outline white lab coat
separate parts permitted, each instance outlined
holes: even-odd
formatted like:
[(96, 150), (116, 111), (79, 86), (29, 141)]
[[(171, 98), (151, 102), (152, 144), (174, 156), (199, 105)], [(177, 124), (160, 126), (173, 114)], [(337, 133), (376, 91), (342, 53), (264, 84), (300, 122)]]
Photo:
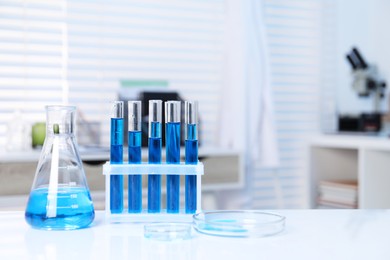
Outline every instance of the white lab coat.
[[(240, 47), (244, 50), (237, 50), (242, 56), (242, 61), (244, 69), (241, 80), (242, 84), (229, 84), (222, 89), (223, 93), (223, 98), (221, 118), (221, 125), (219, 134), (221, 146), (240, 149), (246, 148), (246, 162), (262, 167), (277, 167), (279, 164), (279, 155), (275, 127), (271, 83), (271, 76), (269, 60), (269, 53), (265, 28), (262, 17), (263, 17), (261, 1), (255, 0), (246, 0), (241, 3), (242, 16), (240, 23), (245, 32), (242, 34), (243, 40), (233, 47)], [(244, 99), (240, 102), (239, 98), (242, 94), (244, 90)], [(232, 73), (240, 74), (239, 68)], [(240, 109), (243, 104), (245, 109)], [(247, 138), (241, 139), (242, 135)], [(246, 127), (240, 127), (241, 124)]]
[[(218, 202), (221, 208), (229, 209), (246, 208), (252, 208), (253, 191), (256, 187), (252, 185), (255, 175), (262, 172), (257, 171), (258, 167), (263, 168), (275, 168), (279, 166), (279, 154), (275, 127), (271, 83), (271, 77), (268, 46), (266, 36), (265, 27), (263, 23), (262, 3), (258, 0), (235, 1), (230, 2), (230, 16), (234, 18), (230, 28), (232, 30), (236, 29), (235, 35), (229, 43), (232, 48), (230, 55), (236, 66), (230, 68), (229, 80), (222, 90), (223, 99), (221, 117), (221, 125), (219, 134), (220, 145), (223, 147), (243, 150), (245, 156), (246, 190), (222, 191), (216, 194)], [(281, 193), (277, 191), (276, 195), (279, 207), (283, 206)], [(275, 171), (275, 189), (280, 192), (280, 185), (278, 177)]]

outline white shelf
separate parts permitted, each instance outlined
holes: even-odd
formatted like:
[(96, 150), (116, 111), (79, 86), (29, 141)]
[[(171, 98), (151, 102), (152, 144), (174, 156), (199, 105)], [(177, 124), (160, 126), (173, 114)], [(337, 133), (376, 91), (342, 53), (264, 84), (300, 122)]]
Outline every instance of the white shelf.
[(330, 180), (353, 179), (358, 181), (358, 207), (363, 209), (372, 208), (390, 208), (390, 190), (389, 186), (390, 180), (390, 140), (386, 138), (378, 137), (334, 135), (330, 136), (324, 135), (315, 138), (309, 142), (309, 155), (310, 187), (310, 207), (315, 208), (318, 192), (317, 188), (318, 184), (321, 180)]
[[(41, 151), (40, 149), (30, 149), (32, 150), (14, 151), (0, 151), (0, 163), (21, 162), (38, 162)], [(80, 156), (82, 160), (87, 161), (109, 161), (110, 152), (109, 148), (91, 148), (79, 147)], [(236, 155), (240, 153), (240, 151), (232, 149), (224, 149), (216, 147), (212, 147), (200, 146), (198, 156), (201, 157), (207, 157), (211, 156), (215, 157), (222, 156)], [(142, 155), (143, 159), (147, 158), (148, 153), (147, 148), (142, 148)], [(125, 160), (127, 159), (127, 151), (125, 146), (123, 155)], [(184, 148), (181, 148), (181, 156), (184, 157)], [(163, 158), (165, 158), (165, 147), (163, 147)]]
[[(41, 153), (41, 149), (30, 149), (32, 150), (16, 151), (0, 151), (0, 163), (31, 162), (38, 162)], [(97, 161), (105, 161), (109, 160), (109, 149), (80, 149), (80, 155), (82, 160)]]

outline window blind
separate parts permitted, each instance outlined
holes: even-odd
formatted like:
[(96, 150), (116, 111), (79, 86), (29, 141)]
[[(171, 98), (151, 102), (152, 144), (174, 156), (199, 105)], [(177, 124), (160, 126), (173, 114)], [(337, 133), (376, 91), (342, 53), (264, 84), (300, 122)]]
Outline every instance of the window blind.
[(163, 80), (168, 82), (169, 89), (178, 91), (184, 99), (199, 101), (199, 112), (202, 122), (202, 140), (205, 145), (213, 145), (217, 128), (218, 107), (223, 77), (222, 73), (227, 54), (224, 44), (226, 31), (225, 24), (225, 1), (159, 1), (155, 0), (139, 1), (116, 0), (112, 1), (51, 1), (36, 0), (32, 1), (0, 1), (0, 90), (2, 91), (0, 109), (0, 145), (5, 143), (6, 125), (15, 109), (20, 109), (29, 123), (44, 119), (44, 106), (48, 104), (68, 103), (76, 106), (86, 120), (101, 122), (101, 143), (107, 145), (109, 141), (108, 105), (110, 100), (116, 100), (121, 80)]
[(44, 120), (43, 110), (45, 105), (63, 102), (62, 97), (63, 88), (62, 83), (64, 65), (63, 60), (63, 21), (62, 2), (48, 1), (0, 1), (0, 8), (0, 121), (0, 146), (4, 147), (8, 122), (13, 119), (14, 110), (22, 112), (24, 120), (31, 122)]

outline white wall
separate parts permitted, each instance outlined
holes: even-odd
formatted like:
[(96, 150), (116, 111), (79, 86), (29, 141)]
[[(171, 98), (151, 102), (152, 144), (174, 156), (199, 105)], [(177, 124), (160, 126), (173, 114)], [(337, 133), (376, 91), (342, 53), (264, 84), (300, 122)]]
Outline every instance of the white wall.
[[(365, 111), (370, 112), (373, 108), (373, 102), (372, 98), (359, 98), (356, 93), (352, 90), (351, 81), (352, 83), (351, 69), (345, 58), (345, 54), (350, 51), (352, 46), (357, 46), (368, 63), (372, 63), (377, 65), (380, 73), (387, 82), (390, 83), (390, 31), (388, 27), (390, 24), (390, 1), (386, 0), (339, 0), (337, 3), (338, 7), (337, 20), (337, 49), (336, 53), (337, 61), (338, 81), (336, 85), (337, 107), (339, 112), (344, 113), (357, 113)], [(382, 111), (387, 111), (387, 96), (382, 105)]]

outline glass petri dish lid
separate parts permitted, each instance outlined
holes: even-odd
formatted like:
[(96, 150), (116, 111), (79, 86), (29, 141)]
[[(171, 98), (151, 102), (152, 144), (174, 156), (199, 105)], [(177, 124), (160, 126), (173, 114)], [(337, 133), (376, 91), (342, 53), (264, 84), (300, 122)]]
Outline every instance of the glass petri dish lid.
[(193, 216), (193, 226), (195, 230), (201, 233), (209, 235), (229, 237), (262, 237), (274, 235), (283, 231), (285, 226), (285, 217), (277, 214), (253, 210), (240, 210), (236, 211), (211, 211), (198, 213)]
[(144, 226), (144, 237), (149, 239), (161, 241), (171, 241), (191, 239), (193, 234), (191, 234), (192, 228), (191, 224), (179, 223), (151, 223), (153, 224), (148, 224)]

